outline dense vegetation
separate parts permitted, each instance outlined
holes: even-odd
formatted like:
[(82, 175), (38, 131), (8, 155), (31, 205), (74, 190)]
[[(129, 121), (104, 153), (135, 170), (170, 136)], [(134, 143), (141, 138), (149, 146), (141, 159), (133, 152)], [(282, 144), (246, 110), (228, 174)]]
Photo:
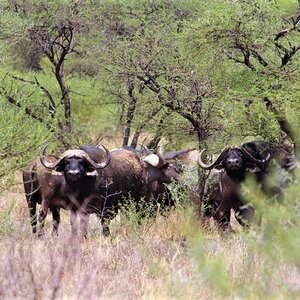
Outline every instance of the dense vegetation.
[[(128, 216), (117, 223), (110, 242), (92, 232), (90, 243), (73, 253), (61, 240), (53, 245), (48, 241), (29, 241), (29, 225), (24, 197), (19, 186), (19, 169), (37, 156), (42, 145), (49, 142), (49, 148), (59, 151), (72, 146), (102, 143), (110, 149), (123, 145), (136, 145), (143, 142), (154, 149), (160, 143), (170, 150), (190, 147), (207, 148), (216, 154), (225, 146), (255, 139), (264, 139), (274, 145), (294, 145), (299, 154), (300, 100), (300, 13), (299, 2), (291, 0), (215, 1), (128, 0), (82, 1), (0, 0), (0, 190), (2, 197), (0, 217), (0, 233), (6, 262), (1, 265), (3, 272), (18, 274), (0, 280), (0, 294), (5, 298), (27, 298), (21, 284), (33, 281), (32, 289), (28, 289), (28, 298), (63, 298), (63, 286), (67, 289), (65, 297), (94, 298), (100, 293), (109, 298), (124, 292), (127, 297), (203, 299), (220, 297), (262, 299), (283, 299), (299, 297), (300, 283), (299, 266), (299, 174), (295, 173), (283, 203), (275, 203), (247, 185), (244, 189), (245, 195), (265, 217), (264, 225), (233, 236), (221, 236), (215, 231), (204, 230), (191, 209), (187, 195), (176, 195), (181, 202), (183, 197), (188, 204), (182, 204), (167, 217), (135, 228), (134, 215)], [(128, 278), (114, 295), (106, 289), (104, 273), (106, 269), (112, 287), (124, 279), (117, 271), (130, 278), (140, 271), (143, 279), (138, 279), (134, 287)], [(82, 286), (75, 289), (71, 283), (70, 274), (80, 275), (81, 284), (88, 280), (92, 288), (84, 292)], [(98, 278), (90, 260), (84, 274), (80, 272), (91, 253), (102, 268)], [(37, 251), (44, 253), (49, 262), (38, 279), (34, 274), (44, 260)], [(109, 254), (107, 260), (98, 252), (92, 253), (94, 246)], [(60, 260), (55, 261), (55, 252), (68, 262), (64, 267)], [(135, 265), (126, 273), (122, 265), (130, 266), (130, 262)], [(81, 258), (74, 266), (72, 253)], [(45, 294), (40, 290), (43, 282), (47, 282)], [(14, 262), (10, 254), (10, 249), (16, 252)], [(119, 256), (112, 256), (115, 247)], [(10, 287), (17, 282), (15, 289)], [(24, 271), (20, 266), (26, 264)]]
[(219, 147), (229, 142), (237, 142), (249, 137), (260, 137), (272, 141), (281, 141), (287, 135), (295, 142), (293, 135), (282, 123), (295, 121), (287, 118), (291, 111), (296, 115), (299, 111), (297, 86), (299, 57), (298, 6), (297, 1), (254, 1), (211, 2), (209, 9), (204, 1), (144, 1), (137, 5), (135, 0), (124, 4), (120, 1), (107, 1), (103, 3), (80, 1), (2, 1), (1, 8), (1, 77), (1, 102), (7, 112), (14, 115), (19, 110), (28, 115), (21, 123), (35, 122), (35, 128), (45, 127), (45, 136), (57, 138), (65, 146), (82, 140), (86, 143), (117, 131), (123, 139), (124, 144), (130, 143), (131, 137), (146, 133), (150, 144), (151, 138), (164, 138), (169, 147), (179, 147), (191, 143), (201, 146), (217, 147), (214, 141), (221, 140)]

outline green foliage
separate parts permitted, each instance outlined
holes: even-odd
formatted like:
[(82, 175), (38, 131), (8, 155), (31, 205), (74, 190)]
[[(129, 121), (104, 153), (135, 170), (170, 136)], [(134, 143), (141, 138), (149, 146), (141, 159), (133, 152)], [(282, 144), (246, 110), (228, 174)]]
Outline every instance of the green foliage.
[[(60, 152), (67, 146), (60, 141), (63, 133), (65, 143), (73, 147), (84, 144), (109, 143), (110, 148), (120, 146), (128, 111), (134, 99), (136, 105), (131, 122), (132, 130), (141, 130), (143, 138), (149, 139), (159, 133), (165, 148), (171, 150), (198, 145), (217, 151), (227, 145), (260, 138), (272, 142), (300, 145), (298, 132), (300, 127), (299, 54), (296, 50), (300, 43), (299, 22), (295, 22), (300, 4), (295, 0), (215, 1), (175, 1), (163, 0), (153, 1), (117, 0), (95, 1), (0, 1), (0, 61), (1, 69), (0, 96), (0, 191), (5, 195), (19, 175), (18, 170), (37, 157), (42, 145), (49, 143), (49, 151)], [(139, 261), (144, 261), (143, 269), (156, 286), (161, 279), (162, 291), (168, 286), (168, 297), (192, 298), (287, 299), (299, 298), (299, 286), (288, 281), (293, 273), (299, 282), (299, 238), (300, 190), (298, 170), (292, 175), (276, 171), (270, 178), (270, 187), (290, 183), (284, 190), (284, 197), (266, 195), (250, 180), (243, 187), (244, 196), (256, 207), (256, 224), (252, 224), (248, 230), (233, 234), (216, 232), (207, 228), (203, 229), (190, 201), (188, 189), (197, 186), (198, 172), (197, 166), (191, 166), (182, 177), (181, 183), (171, 186), (172, 195), (177, 205), (170, 213), (156, 218), (142, 218), (149, 213), (149, 208), (143, 206), (137, 213), (135, 204), (131, 202), (123, 211), (118, 230), (126, 236), (115, 234), (111, 240), (117, 244), (129, 241), (127, 248), (138, 245)], [(53, 72), (53, 64), (39, 46), (42, 40), (31, 41), (30, 33), (33, 27), (43, 29), (44, 37), (54, 38), (60, 27), (67, 20), (78, 25), (74, 42), (74, 50), (63, 63), (64, 79), (70, 95), (73, 134), (64, 134), (60, 126), (66, 121), (61, 91)], [(6, 238), (15, 231), (12, 214), (17, 208), (13, 202), (0, 211), (0, 236)], [(161, 249), (144, 246), (148, 235), (155, 242), (164, 235), (169, 235), (165, 249), (177, 249), (165, 259), (160, 254)], [(288, 136), (281, 125), (287, 120), (295, 136)], [(176, 271), (178, 256), (183, 262), (185, 274)], [(121, 250), (116, 257), (127, 258)], [(117, 273), (116, 263), (109, 271)], [(97, 243), (103, 238), (96, 234)], [(55, 114), (50, 108), (54, 102)], [(51, 93), (51, 100), (44, 91)]]
[(210, 258), (207, 254), (207, 247), (209, 247), (209, 241), (206, 241), (202, 236), (193, 239), (191, 246), (191, 254), (196, 263), (198, 267), (198, 270), (204, 278), (205, 282), (206, 282), (212, 286), (212, 289), (215, 289), (219, 295), (225, 297), (230, 295), (233, 289), (233, 285), (231, 281), (228, 273), (225, 269), (221, 257), (215, 256), (214, 258)]
[(36, 157), (41, 145), (48, 139), (50, 135), (47, 129), (41, 124), (37, 123), (26, 116), (23, 111), (20, 111), (0, 101), (1, 110), (0, 111), (0, 133), (2, 141), (0, 147), (1, 158), (0, 159), (0, 178), (13, 175), (16, 171), (18, 169), (22, 167), (31, 160)]
[(227, 298), (270, 299), (274, 298), (287, 299), (293, 299), (299, 295), (298, 285), (299, 279), (298, 267), (299, 259), (299, 205), (300, 201), (299, 170), (296, 171), (289, 186), (285, 188), (284, 199), (276, 201), (274, 197), (264, 196), (255, 183), (250, 181), (243, 187), (244, 195), (256, 208), (256, 215), (261, 223), (251, 224), (249, 229), (233, 233), (224, 232), (219, 236), (211, 235), (204, 231), (193, 231), (193, 225), (190, 225), (190, 231), (183, 231), (187, 234), (189, 254), (196, 265), (196, 280), (199, 285), (210, 285), (210, 292), (217, 298)]
[[(28, 30), (33, 25), (47, 24), (49, 35), (67, 19), (81, 25), (81, 30), (77, 34), (75, 44), (76, 51), (65, 60), (66, 79), (72, 95), (71, 105), (75, 139), (71, 138), (71, 144), (85, 140), (92, 141), (104, 135), (107, 130), (110, 136), (117, 125), (120, 131), (126, 123), (126, 111), (131, 103), (128, 94), (128, 82), (134, 83), (133, 96), (137, 101), (132, 123), (132, 127), (152, 135), (159, 133), (165, 137), (164, 141), (172, 147), (179, 147), (188, 143), (195, 143), (197, 137), (186, 135), (196, 130), (190, 119), (201, 123), (205, 133), (202, 138), (213, 142), (216, 136), (225, 143), (244, 139), (250, 136), (256, 136), (271, 140), (277, 139), (280, 134), (277, 115), (265, 108), (263, 98), (267, 97), (283, 117), (285, 112), (285, 107), (293, 103), (298, 110), (297, 82), (299, 78), (296, 72), (292, 72), (299, 62), (297, 54), (285, 69), (279, 68), (283, 52), (279, 48), (274, 52), (274, 35), (290, 25), (289, 19), (296, 10), (297, 5), (296, 1), (275, 1), (271, 2), (259, 1), (211, 1), (209, 7), (205, 1), (179, 1), (173, 2), (162, 0), (155, 3), (143, 1), (138, 5), (133, 1), (105, 1), (104, 3), (63, 1), (49, 1), (45, 3), (38, 1), (29, 1), (25, 6), (20, 2), (16, 12), (7, 1), (2, 3), (2, 34), (7, 42), (3, 47), (3, 63), (8, 64), (9, 56), (13, 57), (13, 67), (26, 65), (20, 61), (32, 52), (30, 47), (22, 47), (22, 43), (28, 44)], [(49, 75), (35, 74), (41, 83), (43, 78), (52, 85), (43, 84), (55, 95), (59, 120), (64, 118), (57, 85), (51, 78), (51, 64), (40, 61), (40, 68)], [(281, 47), (297, 46), (298, 41), (298, 32), (292, 30), (287, 38), (281, 41)], [(244, 65), (244, 48), (251, 52), (249, 66)], [(145, 84), (146, 73), (155, 78), (152, 86)], [(171, 103), (168, 99), (170, 91), (175, 91), (175, 98)], [(10, 51), (10, 46), (18, 45), (18, 51)], [(268, 65), (264, 66), (258, 58), (258, 53)], [(196, 95), (197, 91), (206, 95), (202, 97)], [(22, 52), (28, 49), (28, 53)]]

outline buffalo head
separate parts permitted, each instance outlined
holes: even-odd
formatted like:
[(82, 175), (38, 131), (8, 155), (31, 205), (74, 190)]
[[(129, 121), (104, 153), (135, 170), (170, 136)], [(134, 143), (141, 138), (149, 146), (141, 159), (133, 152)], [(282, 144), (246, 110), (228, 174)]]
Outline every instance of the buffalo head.
[(255, 157), (242, 145), (241, 146), (229, 147), (224, 148), (219, 157), (215, 161), (210, 164), (203, 163), (203, 155), (205, 148), (201, 151), (199, 156), (198, 163), (200, 167), (206, 170), (210, 170), (214, 168), (221, 170), (221, 169), (225, 170), (228, 175), (232, 178), (237, 177), (243, 177), (247, 170), (258, 172), (265, 169), (270, 159), (270, 154), (268, 153), (265, 158), (259, 159)]
[(164, 156), (161, 148), (160, 147), (157, 153), (158, 154), (150, 154), (145, 157), (144, 157), (143, 161), (146, 163), (146, 167), (148, 176), (148, 183), (152, 182), (157, 181), (161, 183), (170, 183), (174, 180), (177, 181), (179, 177), (180, 173), (178, 169), (177, 169), (173, 163), (167, 162), (164, 160)]
[(47, 145), (42, 148), (40, 155), (40, 161), (43, 166), (48, 169), (52, 170), (52, 174), (59, 175), (64, 175), (66, 179), (69, 183), (75, 183), (85, 176), (98, 176), (97, 170), (105, 168), (109, 164), (110, 160), (110, 154), (108, 150), (104, 147), (105, 153), (105, 158), (103, 162), (98, 162), (93, 160), (85, 151), (81, 150), (67, 150), (58, 158), (54, 162), (47, 159), (47, 156), (45, 156), (45, 152), (48, 145)]

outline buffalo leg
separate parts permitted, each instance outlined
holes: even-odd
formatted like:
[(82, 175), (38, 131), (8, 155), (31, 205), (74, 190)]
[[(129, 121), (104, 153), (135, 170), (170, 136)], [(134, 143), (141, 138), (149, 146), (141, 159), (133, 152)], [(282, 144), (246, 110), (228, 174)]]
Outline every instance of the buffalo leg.
[(110, 227), (109, 229), (110, 221), (117, 215), (118, 211), (118, 206), (114, 206), (112, 207), (104, 207), (97, 212), (97, 215), (100, 220), (102, 227), (102, 232), (103, 236), (107, 236), (106, 237), (110, 235)]
[(115, 209), (111, 208), (110, 210), (106, 209), (101, 214), (97, 214), (101, 222), (102, 228), (102, 232), (103, 236), (107, 236), (106, 237), (110, 235), (110, 227), (109, 229), (110, 221), (116, 216), (117, 212), (117, 209)]
[(53, 220), (53, 226), (52, 235), (55, 236), (53, 235), (58, 235), (58, 230), (60, 222), (60, 208), (54, 208), (52, 209), (51, 209)]
[(46, 217), (48, 212), (48, 208), (43, 207), (43, 208), (40, 209), (38, 219), (38, 223), (40, 224), (38, 234), (39, 238), (40, 237), (44, 235), (44, 226)]
[(70, 219), (71, 227), (71, 233), (73, 237), (74, 235), (74, 237), (78, 235), (78, 215), (76, 210), (71, 209)]
[(235, 212), (235, 216), (240, 225), (245, 226), (249, 225), (249, 221), (250, 222), (252, 218), (254, 213), (254, 209), (250, 206), (242, 206), (244, 207), (239, 207)]
[(87, 238), (88, 230), (89, 214), (85, 212), (80, 212), (79, 215), (80, 230), (80, 234), (81, 234), (86, 238)]
[(28, 202), (29, 213), (30, 215), (30, 220), (32, 229), (32, 233), (35, 234), (37, 230), (37, 220), (36, 209), (36, 205), (35, 200), (34, 202), (31, 198)]
[(110, 227), (109, 229), (110, 220), (103, 219), (101, 220), (102, 228), (102, 232), (103, 236), (107, 236), (106, 237), (110, 235)]
[(220, 226), (223, 229), (227, 229), (229, 227), (230, 223), (230, 209), (229, 211), (225, 211), (219, 210), (217, 209), (216, 213), (214, 214), (214, 218)]

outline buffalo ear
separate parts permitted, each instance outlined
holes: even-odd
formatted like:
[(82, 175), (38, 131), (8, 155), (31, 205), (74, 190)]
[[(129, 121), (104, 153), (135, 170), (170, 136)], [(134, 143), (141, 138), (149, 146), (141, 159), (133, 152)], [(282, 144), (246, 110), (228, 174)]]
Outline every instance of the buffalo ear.
[(214, 167), (215, 169), (220, 170), (224, 168), (224, 167), (223, 163), (221, 163), (219, 164)]
[(89, 171), (91, 172), (87, 171), (86, 174), (88, 176), (98, 176), (98, 174), (97, 170), (92, 170), (94, 171)]
[(55, 170), (52, 170), (51, 173), (51, 175), (56, 176), (62, 176), (63, 174), (63, 172)]
[(161, 168), (160, 166), (160, 169), (164, 169), (169, 167), (170, 165), (170, 163), (169, 162), (165, 162), (162, 166)]
[(261, 169), (255, 164), (247, 163), (246, 165), (246, 169), (252, 173), (256, 173), (261, 171)]
[(96, 169), (92, 166), (88, 164), (85, 168), (85, 175), (88, 176), (98, 176), (98, 173)]
[(86, 162), (85, 167), (85, 172), (87, 176), (96, 176), (98, 175), (97, 171), (94, 166), (93, 166), (88, 162)]

